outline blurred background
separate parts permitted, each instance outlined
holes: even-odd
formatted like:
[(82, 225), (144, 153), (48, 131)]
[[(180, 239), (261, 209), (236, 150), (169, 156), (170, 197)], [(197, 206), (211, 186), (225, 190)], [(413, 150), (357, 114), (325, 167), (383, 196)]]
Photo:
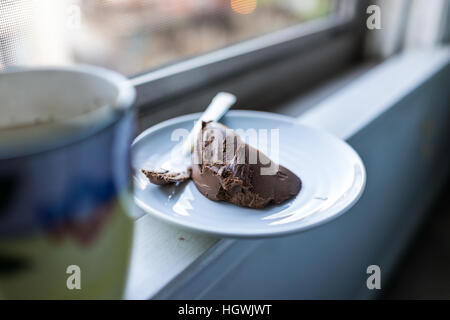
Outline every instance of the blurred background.
[(1, 43), (2, 47), (0, 65), (21, 64), (53, 64), (86, 63), (99, 65), (113, 69), (128, 75), (133, 75), (183, 59), (224, 47), (231, 44), (304, 22), (326, 16), (332, 12), (336, 1), (332, 0), (262, 0), (258, 1), (200, 0), (68, 0), (7, 1), (2, 0)]
[[(347, 86), (357, 83), (370, 71), (396, 56), (419, 51), (428, 52), (448, 46), (450, 38), (450, 0), (380, 0), (374, 1), (336, 0), (0, 0), (0, 70), (27, 66), (93, 64), (116, 70), (131, 78), (138, 91), (139, 119), (140, 129), (178, 115), (200, 111), (218, 90), (227, 90), (239, 96), (238, 108), (265, 110), (298, 117)], [(450, 227), (450, 200), (447, 163), (438, 170), (441, 183), (433, 186), (433, 201), (427, 204), (423, 219), (413, 227), (406, 245), (396, 253), (389, 281), (377, 298), (437, 298), (450, 299), (450, 240), (448, 231)], [(398, 164), (397, 176), (388, 176), (380, 190), (388, 191), (384, 186), (391, 183), (396, 186), (397, 199), (385, 200), (386, 221), (373, 224), (393, 236), (409, 212), (408, 205), (396, 205), (400, 200), (406, 203), (423, 192), (420, 182), (432, 177), (428, 171), (401, 173), (402, 164)], [(448, 155), (448, 131), (439, 132), (433, 124), (421, 127), (425, 141), (441, 134), (438, 157), (445, 162)], [(448, 63), (439, 85), (447, 88), (439, 91), (439, 99), (448, 117), (449, 100)], [(377, 12), (367, 9), (374, 4), (381, 8), (381, 28), (369, 29), (366, 23), (369, 16)], [(393, 207), (402, 209), (397, 218), (388, 215), (391, 202)], [(378, 252), (388, 252), (390, 243), (371, 247)], [(418, 173), (422, 180), (401, 180), (408, 175)], [(385, 158), (382, 149), (374, 161), (381, 165)], [(435, 94), (424, 95), (426, 109)], [(408, 78), (408, 71), (398, 77), (400, 82)], [(405, 124), (415, 120), (402, 114)], [(371, 239), (383, 239), (380, 232)], [(437, 168), (437, 162), (432, 162), (429, 167)]]

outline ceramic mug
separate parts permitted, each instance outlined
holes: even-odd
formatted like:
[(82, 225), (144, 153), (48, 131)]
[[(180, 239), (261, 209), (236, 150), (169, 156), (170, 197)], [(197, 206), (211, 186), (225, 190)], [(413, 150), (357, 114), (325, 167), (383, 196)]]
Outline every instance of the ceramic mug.
[(134, 109), (135, 89), (126, 78), (114, 72), (92, 66), (78, 66), (67, 68), (46, 68), (0, 73), (0, 298), (32, 299), (122, 298), (131, 247), (133, 222), (127, 213), (131, 202), (130, 161), (130, 146), (134, 133)]

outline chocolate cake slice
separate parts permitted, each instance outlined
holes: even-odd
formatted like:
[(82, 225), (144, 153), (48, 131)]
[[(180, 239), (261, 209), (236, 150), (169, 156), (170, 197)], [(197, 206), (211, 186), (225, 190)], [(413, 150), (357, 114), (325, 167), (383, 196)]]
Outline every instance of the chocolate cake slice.
[(207, 198), (214, 201), (226, 201), (241, 206), (253, 208), (262, 208), (271, 203), (279, 204), (297, 195), (301, 188), (301, 180), (292, 172), (288, 169), (275, 163), (262, 152), (245, 143), (234, 131), (217, 122), (204, 122), (195, 145), (192, 169), (192, 178), (198, 190)]

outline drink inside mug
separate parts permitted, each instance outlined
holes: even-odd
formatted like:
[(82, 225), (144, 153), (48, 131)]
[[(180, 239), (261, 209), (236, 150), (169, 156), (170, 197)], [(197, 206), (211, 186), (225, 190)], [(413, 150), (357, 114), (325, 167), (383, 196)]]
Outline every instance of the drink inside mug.
[(79, 66), (71, 68), (26, 69), (10, 72), (0, 73), (0, 95), (1, 99), (0, 118), (0, 158), (28, 154), (59, 146), (72, 140), (78, 140), (106, 126), (115, 120), (125, 108), (129, 107), (135, 96), (134, 89), (126, 79), (116, 73), (100, 68), (88, 66)]

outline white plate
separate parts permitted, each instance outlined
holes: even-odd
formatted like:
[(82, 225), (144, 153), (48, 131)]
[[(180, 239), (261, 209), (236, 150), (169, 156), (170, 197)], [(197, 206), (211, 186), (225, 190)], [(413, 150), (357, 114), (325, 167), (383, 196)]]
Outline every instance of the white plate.
[(221, 122), (233, 129), (279, 129), (279, 163), (294, 172), (302, 181), (302, 189), (296, 197), (280, 205), (272, 205), (263, 209), (252, 209), (240, 207), (229, 203), (212, 201), (203, 196), (191, 181), (178, 186), (157, 186), (149, 183), (146, 177), (140, 172), (140, 168), (149, 168), (159, 161), (162, 155), (167, 154), (176, 143), (170, 139), (173, 131), (180, 128), (191, 129), (199, 114), (187, 115), (163, 122), (145, 131), (137, 137), (133, 144), (133, 166), (135, 170), (134, 183), (135, 183), (134, 198), (137, 205), (146, 212), (169, 223), (198, 232), (224, 237), (251, 238), (270, 237), (300, 232), (334, 219), (352, 207), (362, 194), (366, 179), (365, 168), (358, 154), (345, 142), (325, 132), (299, 124), (292, 118), (275, 114), (263, 112), (237, 110), (228, 112)]

